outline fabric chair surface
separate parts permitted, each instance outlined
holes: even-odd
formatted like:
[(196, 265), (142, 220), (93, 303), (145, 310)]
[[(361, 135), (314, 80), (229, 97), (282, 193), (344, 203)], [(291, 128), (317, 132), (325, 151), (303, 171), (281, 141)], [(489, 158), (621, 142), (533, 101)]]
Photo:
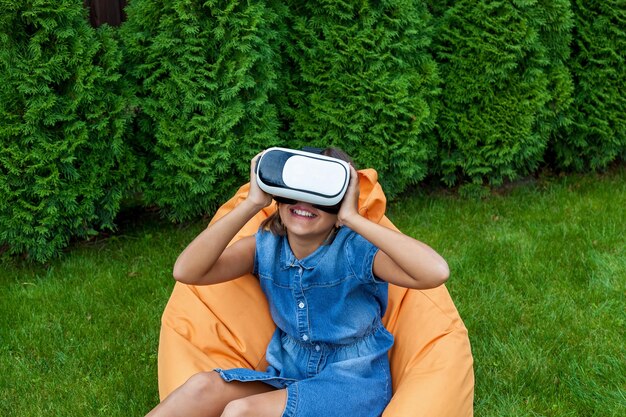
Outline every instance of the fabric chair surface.
[[(389, 352), (393, 384), (393, 398), (384, 413), (383, 417), (457, 417), (472, 416), (474, 387), (473, 360), (467, 331), (445, 285), (429, 290), (412, 290), (390, 285), (389, 294), (389, 305), (383, 321), (386, 327), (395, 336), (395, 344)], [(253, 369), (264, 369), (266, 365), (264, 357), (265, 349), (275, 328), (264, 296), (255, 277), (247, 275), (229, 282), (210, 286), (194, 286), (176, 283), (162, 317), (158, 362), (159, 393), (162, 399), (196, 373), (217, 368), (247, 367)], [(389, 228), (396, 228), (385, 215), (386, 200), (374, 169), (359, 170), (360, 186), (359, 210), (362, 215)], [(254, 234), (262, 221), (276, 209), (271, 205), (259, 213), (247, 223), (233, 240)], [(246, 198), (249, 187), (246, 183), (218, 210), (212, 221), (216, 221)]]

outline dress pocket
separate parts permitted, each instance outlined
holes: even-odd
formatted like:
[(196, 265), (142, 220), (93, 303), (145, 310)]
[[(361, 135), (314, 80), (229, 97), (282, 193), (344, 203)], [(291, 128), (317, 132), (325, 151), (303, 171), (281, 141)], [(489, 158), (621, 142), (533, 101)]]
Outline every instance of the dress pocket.
[(290, 274), (266, 274), (260, 273), (259, 278), (262, 285), (269, 285), (281, 288), (291, 289), (293, 285), (293, 281), (289, 275)]

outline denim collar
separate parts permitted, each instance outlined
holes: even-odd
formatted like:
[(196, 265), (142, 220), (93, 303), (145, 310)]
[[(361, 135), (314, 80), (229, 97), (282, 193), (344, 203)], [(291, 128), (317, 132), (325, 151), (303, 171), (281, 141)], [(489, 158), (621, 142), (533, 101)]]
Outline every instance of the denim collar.
[[(283, 270), (293, 267), (301, 267), (308, 270), (313, 269), (323, 258), (332, 246), (332, 241), (330, 244), (322, 245), (316, 249), (313, 253), (302, 259), (297, 259), (290, 247), (287, 236), (281, 237), (282, 243), (282, 247), (280, 257), (280, 265)], [(343, 228), (340, 228), (337, 234), (339, 234)]]

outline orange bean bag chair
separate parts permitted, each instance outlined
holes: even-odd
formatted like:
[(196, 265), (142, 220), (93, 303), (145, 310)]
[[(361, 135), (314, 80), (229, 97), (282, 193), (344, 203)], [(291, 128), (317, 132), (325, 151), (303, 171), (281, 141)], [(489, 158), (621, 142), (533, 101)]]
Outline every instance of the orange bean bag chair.
[[(460, 417), (473, 415), (473, 398), (474, 386), (473, 361), (467, 331), (445, 286), (427, 290), (412, 290), (390, 285), (388, 309), (382, 322), (395, 337), (395, 344), (389, 352), (393, 386), (393, 397), (382, 417)], [(162, 400), (195, 373), (220, 368), (246, 367), (254, 369), (265, 369), (264, 353), (274, 329), (265, 298), (255, 277), (248, 275), (229, 282), (210, 286), (193, 286), (176, 283), (162, 318), (158, 362), (159, 393)], [(391, 228), (395, 228), (384, 215), (386, 200), (374, 169), (359, 170), (360, 184), (359, 212), (367, 218)], [(233, 240), (256, 233), (261, 221), (276, 209), (272, 204), (252, 218)], [(223, 216), (246, 197), (250, 184), (246, 184), (215, 213), (213, 221)]]

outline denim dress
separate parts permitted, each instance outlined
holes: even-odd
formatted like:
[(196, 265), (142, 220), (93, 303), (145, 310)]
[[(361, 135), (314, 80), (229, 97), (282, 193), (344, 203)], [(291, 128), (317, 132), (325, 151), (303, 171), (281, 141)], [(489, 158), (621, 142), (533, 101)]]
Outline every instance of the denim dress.
[(373, 276), (373, 260), (378, 249), (368, 241), (347, 227), (341, 227), (330, 245), (320, 246), (315, 252), (303, 259), (297, 259), (291, 250), (287, 239), (262, 230), (256, 234), (256, 251), (254, 271), (269, 302), (271, 315), (277, 327), (267, 348), (266, 356), (269, 366), (265, 372), (239, 368), (227, 370), (216, 369), (225, 381), (261, 381), (274, 387), (287, 389), (287, 403), (283, 416), (344, 416), (373, 417), (380, 416), (391, 398), (391, 380), (387, 353), (393, 343), (393, 337), (384, 327), (381, 321), (387, 307), (388, 291), (387, 283)]

